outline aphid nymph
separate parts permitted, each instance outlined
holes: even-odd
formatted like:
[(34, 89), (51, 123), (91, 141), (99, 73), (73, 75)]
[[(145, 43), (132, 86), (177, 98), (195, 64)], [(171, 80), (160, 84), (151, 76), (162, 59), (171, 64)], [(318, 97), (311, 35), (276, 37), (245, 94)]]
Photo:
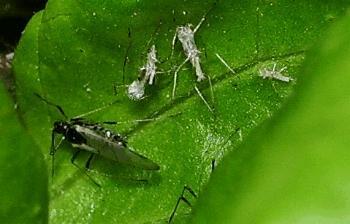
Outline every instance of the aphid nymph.
[(172, 41), (172, 46), (171, 57), (173, 56), (176, 40), (178, 39), (182, 46), (186, 58), (176, 69), (174, 73), (173, 87), (172, 92), (172, 99), (174, 99), (176, 90), (177, 80), (177, 76), (183, 66), (189, 61), (194, 69), (195, 67), (195, 73), (197, 77), (197, 82), (200, 82), (206, 79), (206, 75), (203, 73), (201, 65), (200, 54), (201, 53), (198, 49), (195, 40), (195, 35), (205, 20), (210, 11), (214, 8), (218, 1), (215, 1), (213, 5), (209, 9), (203, 16), (198, 24), (193, 28), (192, 24), (189, 23), (185, 25), (178, 26), (176, 29), (175, 34)]
[(197, 78), (198, 83), (199, 82), (205, 79), (205, 76), (201, 68), (199, 55), (200, 51), (197, 48), (194, 38), (194, 36), (197, 31), (205, 20), (205, 16), (204, 16), (195, 28), (192, 31), (192, 25), (188, 24), (184, 26), (180, 26), (176, 28), (176, 32), (173, 39), (172, 46), (172, 55), (174, 50), (176, 39), (177, 39), (181, 42), (184, 52), (187, 58), (185, 60), (181, 65), (179, 65), (174, 74), (174, 82), (173, 87), (172, 96), (174, 99), (176, 89), (177, 75), (181, 68), (189, 61), (195, 69)]
[[(49, 105), (56, 107), (58, 110), (67, 120), (62, 120), (54, 122), (54, 125), (52, 131), (52, 138), (50, 154), (52, 157), (54, 164), (54, 156), (58, 147), (55, 144), (55, 137), (57, 133), (63, 135), (64, 139), (70, 143), (73, 147), (77, 149), (72, 157), (71, 162), (75, 165), (74, 161), (79, 153), (83, 150), (91, 153), (91, 154), (85, 166), (89, 170), (90, 163), (94, 156), (98, 155), (104, 158), (117, 162), (126, 164), (148, 170), (159, 170), (161, 167), (149, 159), (133, 151), (128, 145), (126, 140), (119, 134), (105, 128), (98, 123), (89, 122), (81, 117), (81, 115), (71, 119), (68, 119), (61, 107), (48, 101), (44, 98), (37, 94), (34, 94)], [(85, 115), (101, 110), (101, 107), (91, 112), (85, 113)], [(115, 124), (118, 122), (102, 122), (106, 124)], [(53, 174), (53, 167), (52, 169), (52, 176)]]
[(135, 100), (140, 100), (144, 98), (145, 90), (145, 86), (147, 82), (151, 86), (154, 82), (155, 76), (157, 73), (157, 68), (156, 64), (158, 61), (156, 55), (156, 50), (155, 45), (152, 45), (147, 55), (147, 61), (145, 65), (140, 69), (140, 76), (134, 81), (130, 84), (127, 90), (127, 94), (130, 99)]
[(287, 67), (284, 67), (279, 70), (276, 70), (276, 63), (274, 63), (273, 66), (272, 70), (267, 68), (264, 68), (259, 70), (259, 76), (260, 76), (264, 79), (269, 78), (279, 80), (285, 82), (289, 82), (293, 80), (292, 78), (284, 75), (281, 73), (287, 69)]

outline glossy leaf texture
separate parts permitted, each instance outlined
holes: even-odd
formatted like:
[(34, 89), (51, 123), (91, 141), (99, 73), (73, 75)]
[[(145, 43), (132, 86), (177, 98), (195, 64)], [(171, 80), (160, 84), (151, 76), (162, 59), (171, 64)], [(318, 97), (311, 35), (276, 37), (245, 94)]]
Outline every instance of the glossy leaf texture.
[(243, 145), (227, 155), (213, 175), (207, 189), (203, 194), (197, 205), (194, 223), (345, 223), (349, 223), (350, 193), (349, 162), (350, 154), (348, 149), (350, 144), (348, 136), (350, 129), (350, 96), (348, 87), (350, 82), (349, 76), (350, 72), (350, 34), (348, 28), (350, 24), (350, 17), (348, 16), (329, 31), (322, 42), (311, 52), (307, 55), (298, 84), (293, 96), (283, 109), (270, 120), (266, 122), (247, 138)]
[[(70, 118), (100, 108), (101, 110), (86, 117), (93, 121), (128, 121), (152, 118), (151, 122), (131, 122), (109, 127), (113, 131), (122, 133), (128, 137), (128, 145), (136, 151), (158, 163), (161, 168), (159, 172), (146, 172), (98, 158), (94, 160), (90, 174), (103, 188), (98, 188), (69, 162), (74, 149), (67, 143), (63, 143), (57, 153), (55, 164), (55, 175), (50, 186), (50, 219), (52, 223), (77, 222), (143, 223), (148, 222), (163, 222), (168, 219), (184, 185), (190, 186), (198, 195), (210, 176), (213, 161), (219, 162), (226, 152), (234, 150), (255, 127), (275, 113), (292, 92), (305, 52), (330, 24), (344, 13), (347, 3), (339, 1), (310, 1), (306, 4), (293, 1), (152, 1), (86, 1), (50, 0), (44, 11), (35, 15), (25, 33), (17, 52), (14, 66), (17, 78), (19, 105), (25, 122), (47, 159), (49, 170), (51, 162), (48, 155), (51, 128), (54, 121), (64, 119), (55, 108), (50, 107), (34, 96), (34, 92), (61, 106)], [(176, 27), (190, 23), (196, 25), (206, 13), (206, 19), (194, 37), (200, 53), (203, 70), (208, 79), (197, 84), (194, 70), (188, 62), (179, 74), (175, 99), (171, 97), (173, 85), (174, 69), (186, 59), (179, 41), (175, 44), (174, 55), (170, 57)], [(138, 77), (140, 68), (146, 63), (147, 50), (155, 44), (159, 62), (158, 67), (163, 74), (157, 74), (155, 85), (146, 87), (146, 98), (137, 102), (130, 100), (125, 93), (126, 86)], [(295, 80), (289, 83), (259, 78), (259, 69), (271, 68), (275, 62), (279, 69), (287, 65), (286, 75)], [(174, 221), (180, 221), (190, 209), (181, 205)], [(210, 111), (194, 89), (196, 85), (214, 112)], [(234, 75), (215, 55), (219, 54), (235, 71)], [(77, 159), (78, 164), (83, 167), (88, 153)]]
[(1, 83), (0, 88), (0, 101), (1, 105), (0, 120), (0, 132), (1, 136), (0, 141), (0, 160), (1, 166), (0, 179), (1, 183), (0, 188), (1, 193), (0, 212), (0, 219), (1, 223), (46, 223), (48, 219), (48, 195), (46, 167), (41, 153), (39, 149), (32, 139), (21, 125), (16, 115), (15, 106), (7, 94), (3, 85)]

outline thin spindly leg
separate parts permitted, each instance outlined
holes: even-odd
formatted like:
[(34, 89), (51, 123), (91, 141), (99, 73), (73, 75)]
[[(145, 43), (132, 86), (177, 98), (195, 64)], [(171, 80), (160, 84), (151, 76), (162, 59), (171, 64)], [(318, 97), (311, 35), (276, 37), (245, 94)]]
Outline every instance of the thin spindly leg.
[(89, 178), (96, 186), (101, 187), (101, 185), (95, 181), (92, 177), (88, 175), (84, 169), (80, 169), (82, 168), (80, 167), (74, 162), (77, 157), (81, 151), (82, 150), (78, 150), (75, 152), (74, 153), (71, 159), (71, 163), (81, 172)]
[(52, 135), (51, 144), (50, 154), (52, 157), (52, 161), (51, 174), (53, 179), (54, 173), (54, 169), (55, 155), (57, 150), (61, 144), (64, 139), (64, 137), (61, 137), (60, 142), (59, 140), (58, 144), (55, 144), (55, 133), (56, 132), (52, 131)]
[(192, 207), (191, 203), (187, 200), (184, 196), (185, 191), (188, 191), (193, 197), (197, 198), (197, 196), (193, 190), (189, 187), (188, 186), (184, 186), (184, 187), (180, 196), (177, 201), (173, 211), (168, 221), (168, 223), (171, 223), (173, 218), (174, 218), (174, 214), (175, 215), (179, 205), (180, 201), (182, 201), (188, 205), (190, 207)]
[(91, 154), (87, 161), (85, 165), (85, 168), (89, 170), (90, 168), (91, 162), (94, 157), (94, 155), (96, 154), (92, 153)]
[(213, 87), (211, 79), (211, 78), (208, 74), (208, 79), (209, 83), (211, 96), (211, 100), (213, 104), (215, 103), (215, 99)]
[(128, 60), (128, 55), (131, 48), (132, 43), (131, 38), (131, 31), (129, 26), (128, 31), (128, 45), (126, 50), (123, 64), (122, 75), (123, 84), (125, 84), (125, 73), (126, 67)]
[(119, 123), (116, 121), (106, 121), (102, 122), (104, 124), (115, 125)]
[(212, 159), (211, 164), (211, 172), (213, 172), (216, 166), (216, 160), (214, 159)]
[(282, 67), (284, 68), (280, 69), (279, 73), (280, 71), (280, 73), (286, 70), (288, 68), (286, 67)]
[(195, 89), (200, 98), (204, 103), (207, 107), (211, 113), (214, 113), (214, 111), (204, 97), (196, 85), (195, 85), (194, 89)]
[(170, 59), (172, 59), (175, 48), (175, 44), (177, 39), (177, 31), (176, 29), (172, 42), (172, 47), (171, 52)]
[(174, 99), (176, 90), (177, 79), (177, 75), (180, 70), (190, 59), (190, 57), (187, 57), (185, 61), (180, 65), (179, 65), (174, 74), (174, 79), (173, 88), (172, 95), (172, 99)]
[(51, 140), (51, 145), (50, 154), (52, 157), (52, 161), (51, 174), (52, 179), (54, 175), (54, 164), (55, 148), (55, 133), (56, 132), (52, 131)]
[(202, 24), (205, 20), (205, 16), (203, 16), (201, 20), (198, 24), (193, 31), (193, 33), (196, 33), (201, 26)]
[(82, 150), (76, 150), (73, 154), (73, 155), (71, 159), (71, 163), (77, 166), (78, 165), (74, 163), (76, 162), (74, 162), (77, 157), (81, 151)]

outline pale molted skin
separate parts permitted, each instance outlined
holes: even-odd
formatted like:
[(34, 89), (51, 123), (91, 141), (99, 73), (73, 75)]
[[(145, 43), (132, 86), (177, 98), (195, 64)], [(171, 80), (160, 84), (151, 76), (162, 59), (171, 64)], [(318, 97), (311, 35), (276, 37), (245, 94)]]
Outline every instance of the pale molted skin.
[(199, 27), (194, 30), (191, 29), (191, 25), (187, 24), (186, 26), (181, 26), (176, 29), (176, 32), (177, 36), (183, 47), (184, 52), (188, 59), (191, 63), (193, 67), (195, 67), (197, 77), (197, 81), (199, 82), (205, 79), (205, 77), (203, 73), (201, 68), (199, 55), (200, 51), (197, 48), (196, 44), (194, 40), (194, 35), (196, 31)]
[(127, 90), (128, 97), (133, 100), (138, 101), (136, 100), (141, 100), (144, 98), (145, 90), (145, 86), (147, 82), (149, 85), (153, 85), (155, 77), (157, 73), (157, 68), (156, 64), (158, 61), (156, 55), (156, 50), (155, 45), (152, 45), (147, 55), (147, 62), (140, 70), (140, 74), (138, 78), (130, 84)]

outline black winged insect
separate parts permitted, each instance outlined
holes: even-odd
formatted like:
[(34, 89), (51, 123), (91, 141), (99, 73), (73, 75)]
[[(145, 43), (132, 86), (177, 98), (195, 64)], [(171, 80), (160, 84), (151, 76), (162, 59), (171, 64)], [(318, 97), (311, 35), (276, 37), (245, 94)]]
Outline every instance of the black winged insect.
[[(146, 170), (159, 170), (160, 168), (158, 164), (132, 150), (128, 147), (127, 142), (121, 135), (113, 132), (105, 128), (99, 123), (90, 122), (82, 117), (97, 111), (95, 110), (73, 118), (69, 119), (63, 111), (62, 107), (47, 100), (38, 94), (34, 94), (47, 104), (56, 108), (65, 119), (63, 120), (55, 121), (52, 129), (50, 154), (52, 157), (52, 177), (54, 173), (54, 156), (59, 145), (55, 145), (55, 140), (56, 134), (61, 134), (65, 140), (69, 142), (73, 147), (77, 149), (72, 156), (71, 161), (74, 165), (80, 169), (74, 162), (79, 153), (83, 150), (91, 153), (91, 154), (85, 165), (85, 169), (89, 169), (91, 161), (94, 156), (98, 155), (106, 159), (140, 168)], [(84, 172), (96, 185), (101, 186), (91, 178), (88, 174)], [(105, 124), (117, 124), (117, 122), (101, 122)]]

